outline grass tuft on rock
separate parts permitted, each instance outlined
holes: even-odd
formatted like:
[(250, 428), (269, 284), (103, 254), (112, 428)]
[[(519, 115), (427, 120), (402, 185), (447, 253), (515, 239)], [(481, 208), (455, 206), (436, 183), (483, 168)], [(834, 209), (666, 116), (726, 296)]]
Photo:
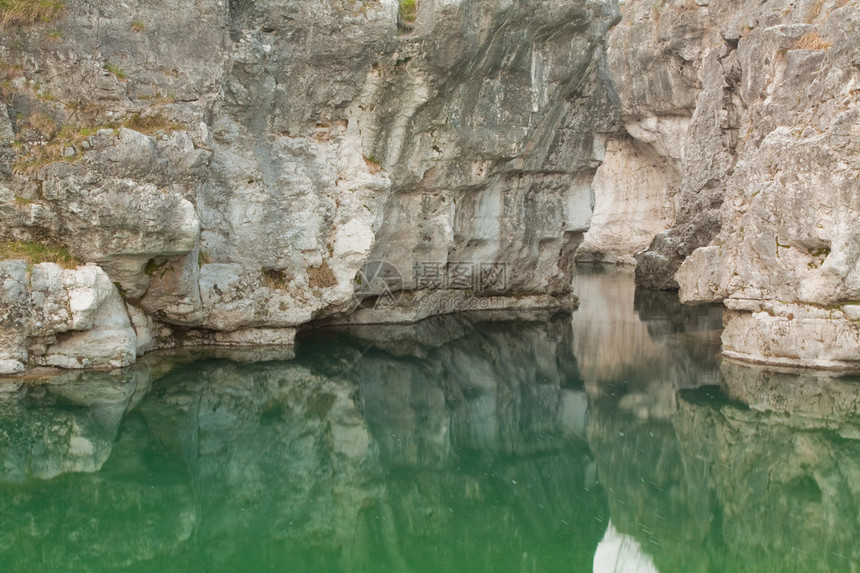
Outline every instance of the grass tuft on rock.
[(116, 65), (108, 62), (104, 64), (104, 69), (115, 77), (120, 81), (124, 81), (127, 79), (127, 75), (123, 69)]
[(65, 3), (61, 0), (0, 0), (0, 27), (21, 26), (26, 26), (51, 22), (62, 16), (65, 11)]
[(311, 267), (307, 269), (308, 275), (308, 283), (311, 288), (316, 289), (329, 288), (337, 285), (337, 280), (333, 272), (326, 261), (325, 261), (318, 267)]
[(814, 30), (806, 33), (793, 44), (790, 49), (823, 50), (833, 47), (832, 44), (819, 36)]
[(413, 24), (417, 16), (417, 0), (399, 0), (399, 13), (401, 22), (408, 24)]
[(160, 131), (164, 131), (168, 132), (182, 129), (182, 125), (171, 121), (158, 113), (144, 116), (136, 112), (122, 122), (122, 126), (137, 131), (146, 135), (151, 135)]
[(96, 134), (98, 128), (88, 127), (80, 127), (72, 125), (66, 125), (54, 133), (45, 144), (31, 147), (26, 152), (19, 156), (13, 167), (15, 173), (25, 175), (33, 174), (46, 165), (60, 161), (73, 161), (82, 157), (76, 148), (86, 139)]
[(100, 129), (117, 129), (125, 127), (147, 135), (153, 135), (160, 132), (170, 132), (182, 129), (182, 125), (171, 121), (159, 114), (154, 114), (143, 117), (137, 112), (117, 123), (110, 123), (98, 126), (79, 126), (68, 124), (60, 128), (41, 118), (30, 121), (31, 127), (40, 131), (45, 138), (44, 144), (30, 146), (26, 148), (21, 147), (21, 151), (13, 167), (15, 173), (21, 175), (32, 175), (47, 165), (61, 161), (72, 162), (82, 159), (84, 152), (82, 142), (97, 134)]
[(37, 264), (45, 262), (55, 263), (67, 269), (73, 269), (83, 263), (70, 253), (66, 248), (47, 241), (40, 242), (34, 241), (0, 241), (0, 260), (17, 259), (25, 260), (30, 264)]

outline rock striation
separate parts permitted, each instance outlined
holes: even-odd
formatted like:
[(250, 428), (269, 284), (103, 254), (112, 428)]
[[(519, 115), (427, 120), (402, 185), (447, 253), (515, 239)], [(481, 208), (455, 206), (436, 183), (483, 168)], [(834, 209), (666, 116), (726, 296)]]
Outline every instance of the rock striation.
[[(395, 0), (302, 2), (289, 0), (169, 2), (159, 4), (67, 1), (64, 15), (44, 26), (7, 25), (0, 31), (3, 87), (0, 111), (0, 240), (60, 244), (81, 261), (98, 265), (123, 300), (103, 309), (117, 325), (149, 324), (155, 346), (198, 343), (240, 344), (290, 344), (297, 325), (351, 312), (365, 299), (372, 308), (381, 291), (356, 292), (356, 278), (368, 275), (368, 262), (384, 261), (394, 270), (381, 277), (389, 291), (446, 291), (454, 297), (506, 295), (512, 304), (558, 307), (571, 304), (572, 256), (591, 220), (592, 182), (604, 150), (594, 131), (611, 131), (617, 115), (605, 63), (605, 37), (619, 16), (615, 3), (580, 0), (537, 2), (421, 0), (415, 18), (401, 13)], [(0, 348), (6, 373), (42, 362), (26, 351), (42, 333), (19, 328)], [(414, 320), (446, 308), (420, 308), (407, 296), (396, 313), (384, 308), (363, 321)], [(130, 356), (75, 365), (73, 358), (53, 361), (65, 367), (123, 365), (135, 359)], [(468, 281), (447, 271), (468, 264)], [(127, 348), (147, 346), (131, 335)]]
[(15, 243), (59, 247), (105, 274), (91, 294), (99, 320), (39, 319), (40, 297), (64, 301), (75, 279), (42, 283), (40, 266), (4, 263), (3, 320), (8, 327), (0, 336), (0, 373), (16, 373), (29, 366), (112, 367), (128, 364), (149, 348), (204, 344), (290, 346), (298, 327), (312, 322), (351, 323), (408, 322), (463, 309), (570, 308), (574, 260), (635, 264), (640, 287), (679, 290), (683, 302), (725, 302), (724, 353), (733, 358), (781, 365), (856, 368), (860, 354), (858, 248), (852, 229), (857, 213), (858, 6), (843, 0), (688, 0), (591, 1), (422, 0), (412, 15), (392, 0), (302, 2), (281, 0), (126, 3), (67, 1), (64, 12), (34, 25), (10, 20), (0, 31), (0, 247)]
[[(608, 134), (607, 154), (595, 180), (596, 201), (594, 221), (577, 258), (627, 261), (635, 254), (637, 283), (645, 288), (678, 289), (683, 302), (725, 302), (724, 353), (733, 358), (779, 365), (856, 368), (860, 354), (856, 235), (852, 226), (857, 217), (858, 53), (860, 42), (856, 25), (860, 11), (853, 3), (834, 0), (744, 2), (721, 0), (686, 2), (661, 0), (623, 3), (622, 22), (609, 33), (608, 65), (621, 101), (621, 131)], [(647, 249), (635, 252), (651, 236)]]
[(721, 30), (725, 45), (736, 47), (722, 68), (732, 73), (736, 106), (740, 112), (733, 170), (720, 180), (724, 190), (720, 233), (705, 247), (693, 252), (676, 273), (681, 299), (686, 302), (723, 301), (726, 309), (723, 343), (725, 355), (750, 361), (797, 366), (856, 368), (860, 357), (860, 307), (855, 304), (860, 292), (857, 234), (853, 228), (858, 215), (858, 145), (860, 102), (855, 86), (860, 79), (856, 62), (860, 49), (860, 32), (854, 24), (860, 20), (860, 8), (841, 2), (803, 2), (796, 8), (770, 1), (757, 10), (745, 10), (725, 16)]
[(608, 66), (620, 99), (620, 130), (604, 134), (607, 139), (606, 155), (595, 180), (596, 205), (593, 224), (577, 257), (581, 260), (598, 260), (636, 264), (637, 284), (646, 288), (663, 289), (678, 288), (673, 276), (684, 259), (697, 248), (707, 245), (720, 229), (720, 210), (725, 178), (734, 167), (738, 114), (733, 94), (736, 56), (721, 34), (721, 25), (732, 2), (692, 2), (650, 0), (622, 3), (622, 22), (611, 31), (608, 43)]

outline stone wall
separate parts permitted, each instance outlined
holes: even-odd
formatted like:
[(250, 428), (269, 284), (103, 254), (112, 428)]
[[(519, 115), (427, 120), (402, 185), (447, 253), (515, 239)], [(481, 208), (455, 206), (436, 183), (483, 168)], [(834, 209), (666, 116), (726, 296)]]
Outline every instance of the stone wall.
[(860, 307), (854, 304), (860, 294), (859, 247), (855, 225), (860, 209), (857, 165), (860, 103), (856, 86), (860, 78), (856, 63), (860, 48), (860, 8), (843, 2), (768, 2), (759, 7), (744, 5), (740, 11), (726, 11), (720, 31), (725, 46), (732, 49), (722, 65), (728, 84), (733, 86), (733, 107), (741, 112), (736, 133), (735, 168), (718, 180), (724, 190), (720, 234), (686, 260), (676, 276), (683, 302), (723, 301), (727, 309), (723, 341), (725, 355), (765, 363), (825, 367), (856, 367), (860, 356)]
[[(6, 25), (0, 32), (0, 247), (13, 241), (66, 248), (80, 263), (93, 264), (108, 280), (85, 287), (71, 276), (43, 284), (36, 267), (4, 263), (0, 373), (18, 372), (28, 365), (111, 367), (128, 363), (147, 348), (196, 344), (291, 344), (296, 328), (310, 322), (404, 322), (467, 308), (570, 308), (574, 259), (636, 264), (636, 282), (645, 288), (679, 289), (684, 302), (726, 302), (726, 355), (766, 363), (855, 368), (860, 352), (857, 219), (857, 6), (845, 1), (640, 0), (613, 2), (423, 0), (413, 21), (404, 19), (393, 0), (276, 1), (120, 4), (73, 1), (59, 19), (36, 25)], [(42, 298), (68, 300), (70, 289), (88, 288), (86, 299), (110, 305), (98, 323), (108, 338), (85, 334), (96, 323), (38, 319)], [(101, 339), (100, 356), (86, 350)]]

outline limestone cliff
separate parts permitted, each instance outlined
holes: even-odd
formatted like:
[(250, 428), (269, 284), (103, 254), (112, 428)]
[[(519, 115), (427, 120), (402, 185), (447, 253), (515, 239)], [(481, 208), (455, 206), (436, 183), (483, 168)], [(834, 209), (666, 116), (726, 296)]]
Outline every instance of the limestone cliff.
[[(701, 85), (697, 70), (702, 50), (703, 19), (698, 10), (680, 10), (658, 3), (637, 1), (623, 3), (621, 23), (611, 31), (608, 41), (608, 68), (620, 98), (620, 120), (618, 130), (604, 134), (606, 145), (604, 160), (595, 177), (595, 210), (591, 228), (577, 254), (577, 259), (632, 264), (636, 263), (635, 254), (646, 249), (656, 235), (675, 224), (677, 211), (690, 203), (682, 193), (686, 136)], [(659, 19), (654, 7), (661, 9)]]
[(726, 301), (725, 354), (768, 363), (855, 368), (860, 354), (857, 218), (858, 6), (847, 0), (635, 0), (616, 4), (596, 1), (422, 0), (413, 14), (393, 0), (281, 0), (126, 3), (67, 1), (58, 11), (25, 19), (4, 14), (0, 37), (0, 260), (34, 246), (43, 251), (31, 264), (64, 252), (66, 268), (0, 263), (0, 373), (18, 372), (28, 366), (103, 367), (126, 365), (149, 348), (202, 344), (291, 344), (297, 326), (311, 322), (406, 322), (460, 309), (570, 306), (574, 251), (578, 260), (635, 263), (639, 286), (679, 290), (686, 302)]
[[(720, 213), (721, 230), (708, 246), (692, 253), (676, 275), (683, 301), (723, 301), (726, 308), (723, 352), (732, 357), (768, 363), (824, 367), (856, 367), (860, 356), (860, 307), (855, 304), (860, 292), (860, 245), (855, 227), (860, 211), (858, 200), (860, 113), (857, 85), (860, 78), (857, 62), (860, 51), (860, 7), (847, 2), (768, 2), (754, 9), (745, 5), (739, 12), (726, 5), (720, 31), (725, 46), (722, 67), (727, 86), (723, 102), (731, 90), (732, 108), (740, 112), (735, 123), (735, 166), (718, 180), (725, 196)], [(733, 116), (725, 104), (722, 110)]]
[[(128, 2), (67, 0), (62, 11), (27, 22), (10, 17), (0, 32), (0, 136), (0, 244), (63, 248), (107, 283), (91, 290), (67, 270), (48, 297), (69, 301), (68, 288), (113, 305), (111, 329), (123, 335), (100, 338), (105, 358), (79, 362), (93, 347), (87, 324), (69, 322), (67, 310), (52, 322), (39, 321), (38, 267), (2, 267), (0, 373), (19, 371), (29, 364), (56, 363), (65, 366), (118, 366), (134, 360), (132, 349), (188, 343), (243, 344), (290, 343), (296, 326), (319, 318), (347, 315), (362, 302), (373, 311), (361, 321), (412, 320), (450, 309), (453, 305), (420, 305), (411, 290), (441, 289), (459, 302), (468, 295), (503, 297), (502, 304), (557, 307), (569, 304), (573, 254), (590, 222), (592, 197), (591, 184), (604, 147), (593, 131), (613, 131), (616, 114), (604, 61), (606, 31), (619, 17), (614, 3), (589, 1), (421, 0), (414, 15), (402, 11), (394, 0), (300, 2), (292, 0)], [(379, 311), (376, 298), (392, 291), (400, 306)], [(443, 273), (416, 276), (426, 265)], [(447, 276), (462, 263), (464, 273)]]
[[(758, 362), (823, 367), (856, 367), (860, 354), (858, 248), (854, 224), (858, 217), (858, 69), (860, 8), (853, 2), (830, 0), (748, 2), (739, 0), (685, 1), (646, 0), (623, 3), (621, 23), (610, 32), (608, 65), (621, 100), (621, 131), (608, 134), (606, 157), (595, 178), (596, 205), (593, 223), (578, 258), (629, 261), (635, 253), (637, 284), (649, 288), (678, 288), (684, 302), (725, 302), (727, 313), (723, 342), (725, 355)], [(636, 253), (649, 240), (650, 246)]]

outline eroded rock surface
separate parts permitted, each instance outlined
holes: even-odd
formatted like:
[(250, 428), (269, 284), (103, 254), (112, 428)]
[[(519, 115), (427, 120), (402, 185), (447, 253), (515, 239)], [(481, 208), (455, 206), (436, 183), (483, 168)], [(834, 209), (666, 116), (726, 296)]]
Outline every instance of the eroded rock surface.
[[(724, 353), (733, 358), (778, 365), (857, 368), (860, 351), (859, 312), (853, 307), (858, 295), (856, 234), (852, 226), (857, 217), (857, 58), (860, 42), (856, 26), (860, 11), (854, 4), (840, 1), (690, 2), (656, 0), (623, 3), (621, 23), (609, 33), (608, 65), (621, 102), (620, 132), (609, 132), (605, 159), (595, 178), (596, 201), (594, 223), (578, 256), (582, 260), (628, 261), (635, 254), (637, 284), (646, 288), (679, 289), (683, 302), (722, 302), (727, 306)], [(648, 248), (635, 253), (650, 236), (654, 236)]]
[(737, 164), (730, 177), (725, 178), (725, 201), (721, 212), (722, 230), (710, 246), (694, 252), (677, 273), (682, 301), (723, 301), (728, 310), (723, 342), (726, 355), (753, 361), (780, 364), (825, 367), (857, 367), (860, 354), (859, 312), (854, 304), (860, 291), (857, 236), (854, 223), (858, 215), (858, 116), (860, 105), (854, 86), (860, 79), (855, 62), (860, 49), (860, 33), (852, 23), (860, 20), (860, 8), (842, 3), (804, 3), (796, 9), (778, 12), (780, 3), (769, 2), (759, 12), (743, 11), (733, 16), (722, 28), (727, 43), (736, 42), (737, 98), (744, 106), (737, 147)]
[(42, 263), (31, 267), (21, 260), (0, 261), (0, 277), (2, 288), (0, 299), (0, 375), (23, 372), (26, 363), (71, 368), (102, 367), (123, 367), (134, 363), (137, 352), (137, 334), (119, 292), (103, 269), (96, 265), (82, 266), (75, 270), (64, 269), (54, 263)]
[[(699, 94), (708, 78), (703, 77), (703, 62), (707, 51), (704, 39), (708, 25), (708, 9), (679, 2), (624, 2), (621, 23), (610, 32), (607, 57), (609, 70), (620, 99), (620, 119), (617, 131), (607, 132), (606, 156), (595, 178), (595, 211), (592, 227), (576, 257), (581, 260), (637, 264), (637, 282), (650, 288), (665, 288), (672, 285), (672, 266), (680, 263), (680, 255), (670, 252), (680, 247), (689, 249), (690, 232), (679, 229), (692, 223), (691, 219), (704, 216), (699, 195), (701, 183), (691, 176), (703, 154), (692, 149), (687, 135), (710, 125), (710, 119), (694, 115)], [(673, 245), (656, 253), (641, 255), (653, 242)], [(654, 256), (660, 266), (668, 263), (669, 267), (652, 268)]]
[[(49, 241), (65, 246), (82, 261), (97, 263), (152, 329), (173, 329), (147, 338), (155, 346), (217, 339), (216, 331), (231, 344), (290, 339), (296, 326), (319, 318), (351, 312), (367, 294), (355, 295), (357, 275), (373, 260), (386, 260), (398, 274), (397, 290), (441, 290), (516, 297), (522, 306), (564, 306), (571, 297), (572, 255), (590, 221), (592, 197), (591, 182), (603, 153), (593, 131), (611, 131), (616, 115), (604, 62), (606, 31), (619, 17), (614, 3), (567, 0), (558, 3), (421, 0), (415, 21), (401, 20), (397, 2), (283, 1), (123, 4), (71, 1), (48, 35), (46, 26), (5, 27), (2, 51), (4, 86), (0, 131), (5, 139), (0, 166), (0, 241)], [(408, 296), (395, 320), (414, 320), (434, 311), (415, 310)], [(472, 265), (471, 281), (447, 275), (450, 264)], [(424, 263), (444, 269), (439, 281), (421, 282)], [(481, 282), (481, 278), (501, 271), (505, 281)], [(370, 320), (392, 320), (391, 309), (376, 313)]]

